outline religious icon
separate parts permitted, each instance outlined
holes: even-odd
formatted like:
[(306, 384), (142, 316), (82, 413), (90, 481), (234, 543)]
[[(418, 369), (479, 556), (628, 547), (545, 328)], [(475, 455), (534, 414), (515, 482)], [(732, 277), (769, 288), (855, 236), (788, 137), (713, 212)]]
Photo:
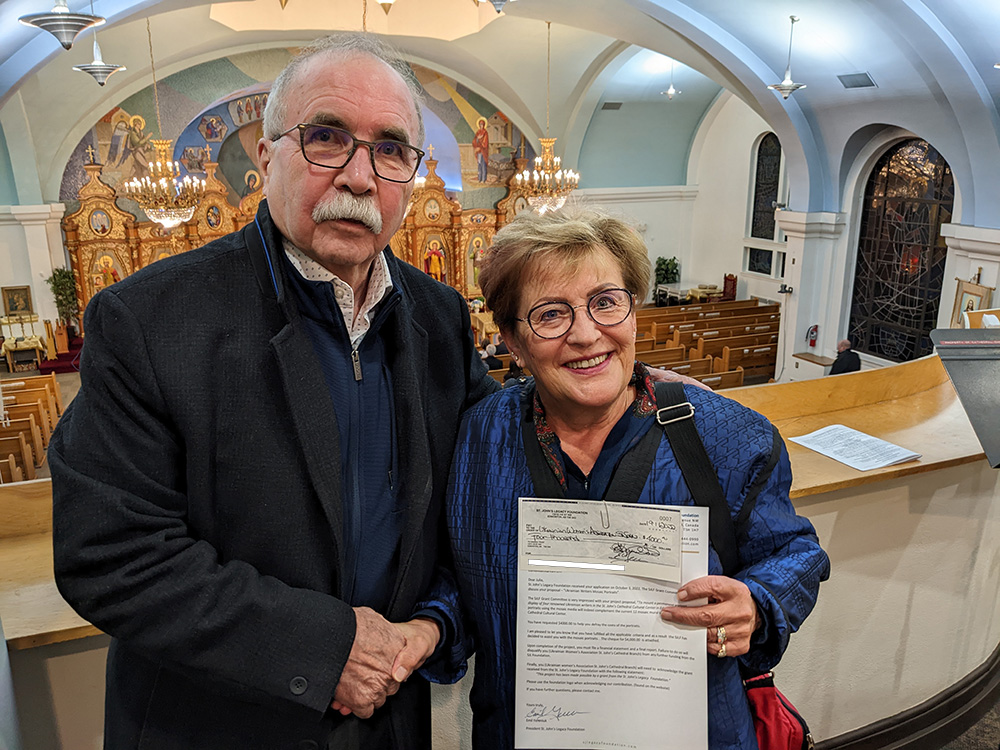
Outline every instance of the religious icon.
[(513, 207), (514, 213), (516, 215), (527, 208), (528, 208), (528, 203), (525, 197), (520, 195), (515, 199)]
[(956, 278), (958, 282), (950, 327), (955, 328), (963, 327), (963, 313), (972, 312), (986, 308), (989, 304), (993, 288)]
[(216, 205), (210, 205), (206, 212), (206, 222), (211, 228), (216, 229), (221, 225), (221, 215), (219, 207)]
[(424, 257), (424, 269), (426, 273), (436, 280), (444, 282), (445, 278), (445, 259), (439, 239), (431, 239), (428, 244)]
[(477, 129), (473, 139), (473, 150), (475, 154), (477, 163), (478, 181), (484, 184), (487, 180), (487, 170), (489, 158), (489, 137), (487, 129), (487, 119), (481, 116), (477, 121)]
[(205, 148), (189, 146), (184, 148), (179, 162), (190, 172), (204, 172)]
[(118, 121), (112, 134), (108, 154), (107, 163), (108, 167), (120, 169), (123, 180), (145, 175), (148, 171), (147, 165), (150, 160), (148, 152), (153, 134), (144, 132), (146, 123), (144, 118), (138, 114), (126, 119), (122, 118)]
[(243, 194), (244, 196), (254, 192), (257, 190), (260, 183), (260, 174), (255, 170), (251, 169), (246, 172), (244, 176), (245, 186), (246, 184), (246, 190)]
[(33, 314), (33, 309), (30, 291), (30, 287), (26, 286), (20, 286), (18, 287), (3, 287), (0, 291), (3, 299), (4, 313), (7, 316), (22, 315), (28, 315)]
[(238, 123), (242, 125), (244, 118), (244, 112), (243, 108), (242, 101), (238, 101), (236, 105), (237, 116), (238, 118)]
[(254, 110), (256, 118), (261, 118), (262, 114), (261, 98), (259, 94), (254, 97)]
[(440, 216), (440, 206), (437, 200), (433, 198), (429, 198), (424, 205), (424, 213), (426, 218), (431, 221), (436, 221)]
[(471, 272), (470, 277), (472, 281), (473, 285), (478, 285), (478, 281), (482, 259), (485, 251), (485, 246), (484, 237), (477, 235), (472, 238), (470, 243), (468, 257), (471, 263)]
[(114, 261), (110, 255), (103, 255), (98, 260), (98, 271), (101, 278), (101, 288), (107, 287), (120, 280), (120, 276), (114, 266)]
[(111, 221), (107, 213), (102, 210), (98, 209), (91, 212), (89, 219), (89, 223), (92, 230), (95, 234), (103, 236), (108, 234), (111, 230)]
[(221, 142), (224, 138), (228, 130), (228, 128), (223, 119), (217, 115), (207, 115), (201, 118), (198, 129), (206, 142)]

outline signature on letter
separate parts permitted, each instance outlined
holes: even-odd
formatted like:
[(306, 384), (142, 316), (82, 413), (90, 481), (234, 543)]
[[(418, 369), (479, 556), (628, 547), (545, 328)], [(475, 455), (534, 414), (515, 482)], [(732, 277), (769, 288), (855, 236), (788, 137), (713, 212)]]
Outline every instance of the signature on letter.
[(590, 712), (580, 711), (566, 709), (560, 706), (549, 706), (541, 704), (529, 704), (526, 720), (547, 721), (554, 719), (558, 721), (565, 718), (581, 714), (586, 714)]

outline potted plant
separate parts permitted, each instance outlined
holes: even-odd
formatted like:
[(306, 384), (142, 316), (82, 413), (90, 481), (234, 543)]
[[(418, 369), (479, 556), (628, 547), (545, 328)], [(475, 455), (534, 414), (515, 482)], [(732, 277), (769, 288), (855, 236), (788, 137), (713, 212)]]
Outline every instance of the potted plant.
[(76, 290), (76, 282), (74, 274), (70, 269), (62, 268), (56, 268), (46, 280), (54, 296), (59, 321), (56, 330), (56, 348), (59, 353), (69, 352), (68, 341), (75, 337), (76, 333), (72, 326), (72, 322), (79, 314)]

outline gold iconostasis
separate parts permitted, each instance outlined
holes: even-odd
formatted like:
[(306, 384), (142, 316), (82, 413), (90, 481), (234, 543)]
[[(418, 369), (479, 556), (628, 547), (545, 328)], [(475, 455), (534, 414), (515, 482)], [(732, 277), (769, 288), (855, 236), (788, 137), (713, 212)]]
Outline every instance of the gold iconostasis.
[[(62, 220), (81, 311), (98, 291), (165, 257), (186, 252), (243, 227), (252, 220), (263, 194), (260, 182), (234, 206), (228, 201), (229, 189), (216, 176), (217, 163), (205, 162), (206, 190), (191, 220), (168, 230), (153, 221), (143, 221), (119, 207), (117, 191), (101, 179), (103, 165), (95, 163), (83, 165), (89, 179), (78, 191), (79, 207)], [(395, 255), (457, 290), (470, 301), (479, 295), (478, 274), (480, 261), (495, 232), (528, 205), (524, 195), (515, 185), (507, 184), (507, 193), (493, 209), (465, 209), (445, 191), (445, 182), (435, 173), (436, 159), (426, 159), (427, 176), (423, 187), (415, 189), (404, 223), (389, 243)]]

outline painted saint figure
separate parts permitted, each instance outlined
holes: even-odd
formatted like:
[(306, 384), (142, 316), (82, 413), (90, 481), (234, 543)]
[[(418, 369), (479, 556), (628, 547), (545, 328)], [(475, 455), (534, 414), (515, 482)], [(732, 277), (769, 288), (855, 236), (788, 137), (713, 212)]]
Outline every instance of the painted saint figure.
[(479, 280), (479, 276), (481, 263), (485, 249), (482, 236), (475, 236), (472, 240), (470, 247), (469, 256), (471, 263), (473, 284), (478, 286)]
[(424, 269), (426, 273), (436, 280), (443, 282), (445, 277), (445, 259), (441, 247), (440, 240), (434, 239), (429, 242), (424, 258)]
[(486, 118), (480, 117), (477, 121), (477, 130), (474, 136), (473, 143), (473, 149), (476, 156), (478, 172), (478, 181), (484, 184), (487, 180), (487, 168), (489, 156), (489, 136), (486, 128), (487, 124)]

